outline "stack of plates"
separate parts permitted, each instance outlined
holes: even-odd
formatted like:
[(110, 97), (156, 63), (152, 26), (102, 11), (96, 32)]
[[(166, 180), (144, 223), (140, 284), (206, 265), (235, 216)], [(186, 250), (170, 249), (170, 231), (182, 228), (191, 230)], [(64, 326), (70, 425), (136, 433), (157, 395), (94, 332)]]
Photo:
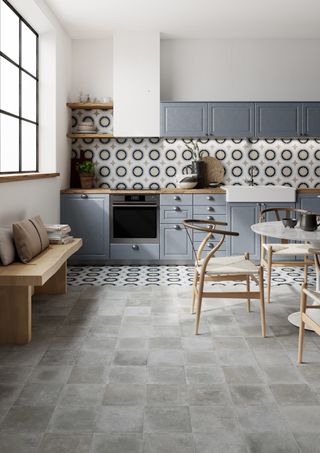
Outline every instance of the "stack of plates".
[(80, 122), (77, 128), (77, 131), (78, 133), (91, 134), (97, 133), (97, 129), (93, 122), (91, 121), (83, 121), (85, 122)]

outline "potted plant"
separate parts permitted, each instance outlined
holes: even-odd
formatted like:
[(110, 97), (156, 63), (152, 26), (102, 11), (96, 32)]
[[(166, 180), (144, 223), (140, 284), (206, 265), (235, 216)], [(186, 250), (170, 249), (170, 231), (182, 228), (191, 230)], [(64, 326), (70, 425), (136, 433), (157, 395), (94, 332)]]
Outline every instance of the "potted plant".
[(78, 165), (78, 169), (80, 178), (81, 188), (85, 189), (89, 189), (93, 187), (93, 185), (95, 174), (95, 165), (93, 161), (91, 160), (85, 160)]
[(192, 164), (192, 173), (197, 175), (198, 182), (197, 187), (200, 188), (204, 187), (205, 171), (205, 162), (201, 160), (201, 158), (199, 146), (199, 140), (191, 140), (190, 143), (185, 143), (186, 147), (192, 152), (193, 159)]

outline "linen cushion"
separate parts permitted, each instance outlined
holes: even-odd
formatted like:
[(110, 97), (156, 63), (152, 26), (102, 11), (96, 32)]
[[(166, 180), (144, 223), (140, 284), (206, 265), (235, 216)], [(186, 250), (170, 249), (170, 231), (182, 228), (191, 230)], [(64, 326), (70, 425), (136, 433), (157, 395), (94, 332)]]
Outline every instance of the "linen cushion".
[(15, 249), (12, 232), (9, 229), (5, 228), (0, 228), (0, 258), (2, 265), (8, 265), (14, 261), (15, 259)]
[(18, 255), (21, 261), (25, 263), (29, 262), (33, 258), (44, 250), (49, 246), (49, 240), (47, 232), (45, 227), (40, 216), (35, 217), (30, 219), (26, 219), (20, 222), (13, 224), (13, 234), (14, 240)]

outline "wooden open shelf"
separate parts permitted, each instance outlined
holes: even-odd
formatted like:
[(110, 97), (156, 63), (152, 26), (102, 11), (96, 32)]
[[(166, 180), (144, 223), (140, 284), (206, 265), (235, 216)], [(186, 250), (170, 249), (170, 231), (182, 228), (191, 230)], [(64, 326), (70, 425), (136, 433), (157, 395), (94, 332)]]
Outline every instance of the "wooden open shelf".
[(113, 104), (112, 102), (106, 103), (81, 103), (77, 102), (79, 103), (67, 103), (67, 106), (72, 109), (87, 109), (85, 110), (99, 109), (104, 110), (113, 109)]
[(67, 136), (68, 138), (75, 139), (80, 139), (91, 138), (95, 139), (106, 138), (111, 138), (115, 137), (111, 134), (101, 133), (92, 134), (88, 133), (68, 133)]

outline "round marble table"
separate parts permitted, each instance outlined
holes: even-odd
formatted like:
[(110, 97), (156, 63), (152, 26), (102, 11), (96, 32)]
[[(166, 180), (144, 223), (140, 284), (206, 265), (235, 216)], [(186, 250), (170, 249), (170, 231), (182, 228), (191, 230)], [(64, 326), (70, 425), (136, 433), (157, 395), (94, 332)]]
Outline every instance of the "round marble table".
[[(308, 241), (310, 244), (310, 248), (320, 248), (320, 230), (311, 231), (305, 231), (298, 227), (292, 228), (284, 227), (281, 221), (274, 221), (272, 222), (263, 222), (252, 225), (251, 228), (255, 233), (264, 236), (303, 242)], [(290, 323), (298, 327), (300, 324), (300, 312), (296, 312), (289, 315), (288, 319)], [(311, 316), (316, 322), (320, 324), (320, 310), (311, 310)], [(316, 281), (316, 291), (320, 291), (320, 277), (317, 272)]]

